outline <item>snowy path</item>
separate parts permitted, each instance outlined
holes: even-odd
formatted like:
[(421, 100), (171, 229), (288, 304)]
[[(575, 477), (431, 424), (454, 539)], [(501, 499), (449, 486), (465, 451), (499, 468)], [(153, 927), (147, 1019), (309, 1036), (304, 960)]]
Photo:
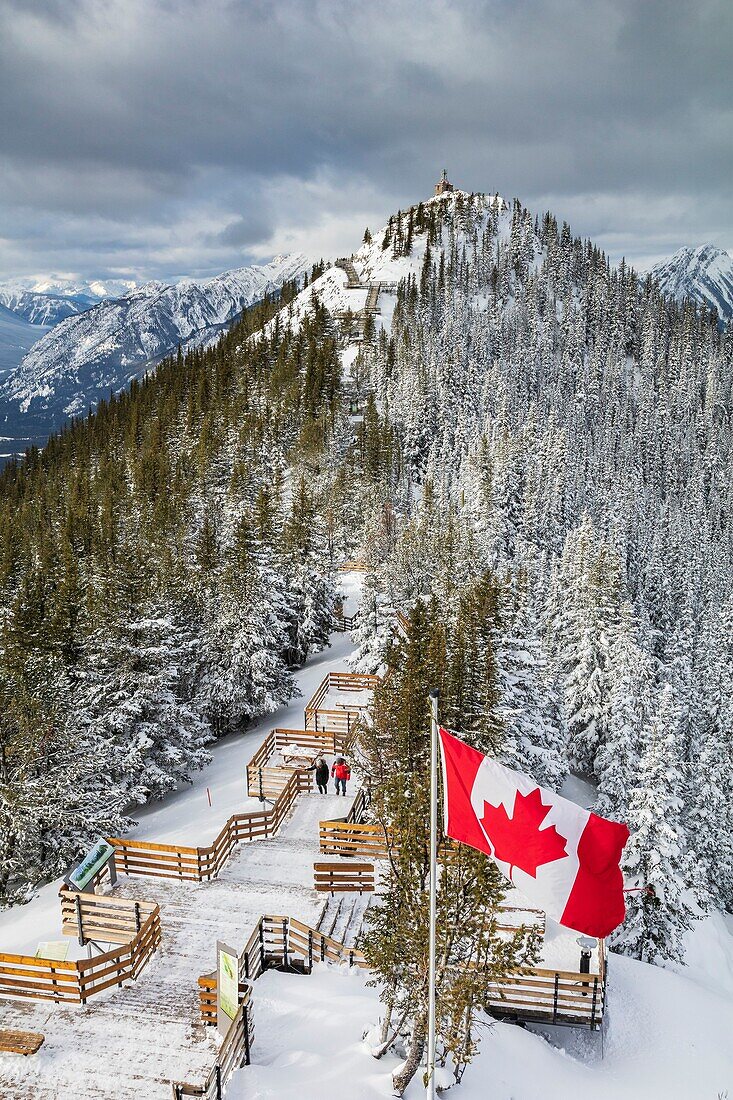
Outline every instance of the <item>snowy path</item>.
[[(225, 737), (211, 747), (212, 761), (208, 767), (192, 775), (192, 781), (166, 797), (163, 801), (146, 806), (132, 813), (137, 825), (129, 834), (132, 839), (194, 846), (211, 844), (231, 813), (262, 809), (259, 801), (247, 797), (245, 771), (247, 763), (268, 732), (274, 727), (303, 729), (305, 704), (329, 672), (346, 670), (345, 660), (354, 650), (353, 642), (348, 634), (337, 633), (331, 636), (329, 649), (313, 656), (294, 678), (301, 694), (272, 714), (264, 716), (244, 732)], [(59, 881), (41, 889), (30, 903), (0, 912), (0, 951), (35, 954), (39, 941), (60, 939)], [(349, 572), (341, 578), (341, 587), (346, 596), (345, 611), (350, 615), (355, 614), (361, 575)], [(207, 786), (211, 792), (212, 806), (208, 805)], [(72, 943), (69, 957), (75, 957)]]
[[(137, 981), (94, 998), (87, 1006), (58, 1006), (46, 1001), (0, 1000), (0, 1027), (41, 1031), (47, 1039), (39, 1054), (29, 1059), (0, 1053), (0, 1099), (7, 1100), (170, 1100), (170, 1079), (202, 1082), (215, 1060), (215, 1036), (200, 1023), (197, 978), (215, 969), (215, 944), (218, 938), (242, 948), (263, 913), (287, 914), (315, 926), (326, 900), (313, 890), (313, 863), (318, 857), (318, 821), (347, 814), (353, 798), (303, 794), (277, 836), (238, 846), (218, 880), (206, 883), (185, 883), (166, 879), (121, 877), (116, 892), (122, 896), (158, 902), (161, 909), (162, 945)], [(260, 804), (244, 797), (244, 769), (266, 732), (274, 726), (303, 728), (303, 706), (328, 671), (345, 670), (344, 660), (354, 647), (349, 635), (336, 634), (329, 650), (316, 656), (297, 676), (302, 696), (241, 735), (230, 737), (213, 748), (214, 762), (193, 783), (154, 808), (141, 812), (134, 835), (162, 842), (209, 843), (230, 813)], [(34, 953), (39, 939), (61, 938), (57, 882), (46, 887), (31, 904), (0, 914), (0, 950)], [(209, 810), (205, 787), (211, 788), (213, 805)], [(85, 952), (78, 948), (69, 955), (76, 957)]]

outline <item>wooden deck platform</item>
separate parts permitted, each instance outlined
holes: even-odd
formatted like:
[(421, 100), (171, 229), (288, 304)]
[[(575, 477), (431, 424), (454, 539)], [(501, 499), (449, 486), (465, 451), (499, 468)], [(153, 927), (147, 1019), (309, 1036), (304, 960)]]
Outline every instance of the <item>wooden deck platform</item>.
[(160, 907), (162, 938), (160, 947), (137, 982), (108, 990), (87, 1006), (16, 1000), (0, 1000), (0, 1028), (33, 1030), (46, 1034), (41, 1060), (0, 1055), (0, 1097), (21, 1100), (171, 1100), (171, 1080), (203, 1081), (209, 1072), (217, 1051), (213, 1034), (201, 1022), (197, 979), (215, 966), (215, 944), (219, 938), (236, 945), (243, 944), (264, 912), (288, 913), (310, 925), (317, 925), (324, 901), (313, 889), (312, 864), (318, 856), (318, 822), (325, 812), (344, 809), (344, 798), (306, 794), (299, 797), (293, 814), (276, 837), (238, 846), (216, 880), (199, 882), (121, 876), (115, 895), (154, 902)]

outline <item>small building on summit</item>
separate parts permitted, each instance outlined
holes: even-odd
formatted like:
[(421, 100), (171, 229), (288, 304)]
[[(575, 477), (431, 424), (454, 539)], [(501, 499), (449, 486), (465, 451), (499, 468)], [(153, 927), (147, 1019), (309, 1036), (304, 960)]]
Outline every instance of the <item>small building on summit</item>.
[(434, 195), (437, 196), (454, 191), (455, 189), (452, 183), (448, 180), (446, 168), (444, 169), (440, 181), (435, 186), (434, 191)]

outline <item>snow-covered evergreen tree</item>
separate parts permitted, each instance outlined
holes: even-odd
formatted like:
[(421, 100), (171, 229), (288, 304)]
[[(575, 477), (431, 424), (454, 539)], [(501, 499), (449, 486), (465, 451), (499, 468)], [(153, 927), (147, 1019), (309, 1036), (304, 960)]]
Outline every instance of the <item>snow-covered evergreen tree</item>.
[(503, 760), (509, 766), (524, 771), (542, 785), (557, 790), (561, 787), (568, 769), (559, 719), (559, 704), (553, 689), (548, 661), (543, 651), (538, 625), (526, 603), (526, 593), (521, 582), (518, 591), (505, 609), (503, 631), (498, 645), (497, 662), (499, 669), (499, 699), (497, 714), (507, 734)]
[(646, 733), (644, 749), (638, 767), (638, 778), (630, 796), (628, 818), (631, 835), (624, 852), (623, 867), (627, 881), (636, 892), (627, 894), (627, 918), (611, 939), (614, 948), (647, 962), (681, 959), (682, 936), (689, 928), (696, 914), (692, 892), (694, 873), (684, 826), (684, 805), (686, 794), (686, 772), (681, 754), (681, 709), (669, 684), (659, 691)]
[(141, 607), (131, 622), (119, 622), (92, 635), (85, 645), (78, 675), (77, 714), (80, 727), (91, 744), (99, 741), (114, 758), (114, 777), (127, 793), (130, 802), (144, 802), (151, 798), (160, 798), (211, 759), (205, 746), (212, 736), (189, 695), (187, 684), (192, 680), (194, 652), (190, 638), (168, 609), (153, 606)]
[(610, 687), (608, 699), (608, 715), (606, 737), (596, 756), (595, 771), (599, 778), (597, 811), (602, 815), (624, 821), (628, 818), (631, 793), (637, 782), (645, 735), (650, 719), (655, 696), (657, 662), (640, 646), (631, 606), (626, 602), (621, 609), (619, 621), (610, 638)]

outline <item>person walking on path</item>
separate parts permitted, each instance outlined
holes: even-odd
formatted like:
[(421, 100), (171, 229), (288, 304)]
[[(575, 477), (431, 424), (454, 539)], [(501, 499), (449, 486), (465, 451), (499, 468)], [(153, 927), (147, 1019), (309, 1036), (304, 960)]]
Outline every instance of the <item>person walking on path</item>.
[(329, 769), (324, 757), (318, 757), (313, 765), (309, 770), (315, 771), (315, 779), (319, 793), (326, 795), (329, 775)]
[(350, 768), (343, 757), (338, 757), (334, 762), (331, 771), (331, 775), (335, 780), (336, 794), (346, 795), (346, 783), (351, 777)]

